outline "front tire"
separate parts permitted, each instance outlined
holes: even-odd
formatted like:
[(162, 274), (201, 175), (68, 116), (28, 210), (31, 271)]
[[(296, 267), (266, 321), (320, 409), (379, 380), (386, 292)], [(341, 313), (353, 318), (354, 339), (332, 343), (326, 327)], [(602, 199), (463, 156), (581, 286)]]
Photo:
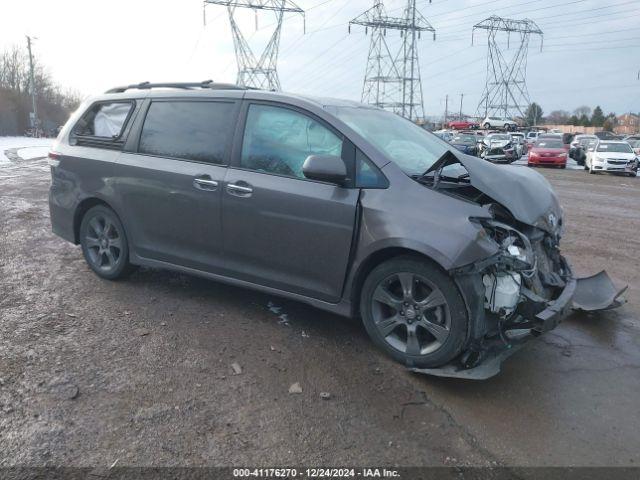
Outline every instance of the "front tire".
[(375, 268), (368, 276), (363, 286), (360, 307), (364, 325), (373, 342), (396, 360), (408, 366), (424, 368), (441, 366), (449, 362), (460, 353), (466, 341), (468, 320), (464, 302), (454, 282), (444, 273), (430, 263), (415, 257), (399, 257), (388, 261)]
[(84, 257), (88, 265), (99, 277), (110, 280), (115, 280), (129, 275), (135, 269), (129, 262), (129, 249), (126, 234), (123, 226), (115, 212), (106, 206), (99, 205), (88, 210), (83, 217), (80, 228), (80, 241)]
[(488, 130), (489, 129), (491, 128), (490, 122), (489, 124), (488, 122), (484, 124), (484, 129)]

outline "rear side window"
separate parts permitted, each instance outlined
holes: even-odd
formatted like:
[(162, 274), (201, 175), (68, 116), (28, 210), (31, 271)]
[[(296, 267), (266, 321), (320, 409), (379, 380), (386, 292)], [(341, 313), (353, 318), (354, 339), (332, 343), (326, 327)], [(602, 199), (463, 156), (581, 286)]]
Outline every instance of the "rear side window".
[(81, 118), (73, 129), (73, 135), (80, 139), (83, 137), (89, 137), (108, 140), (112, 140), (119, 139), (122, 135), (127, 122), (134, 107), (134, 101), (119, 102), (102, 102), (92, 105), (86, 113)]
[(157, 101), (150, 104), (142, 130), (139, 145), (139, 153), (218, 164), (225, 164), (225, 154), (231, 137), (234, 124), (231, 120), (234, 116), (235, 106), (234, 102), (195, 101)]

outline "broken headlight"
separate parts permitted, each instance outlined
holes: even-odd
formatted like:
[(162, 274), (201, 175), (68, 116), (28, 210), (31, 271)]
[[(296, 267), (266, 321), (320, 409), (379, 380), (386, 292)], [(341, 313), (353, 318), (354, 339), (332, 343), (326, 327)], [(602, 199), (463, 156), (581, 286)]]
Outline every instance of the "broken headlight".
[(536, 259), (529, 239), (522, 233), (508, 225), (491, 219), (475, 219), (483, 228), (486, 233), (499, 247), (499, 252), (482, 271), (482, 279), (485, 289), (485, 308), (501, 317), (508, 317), (515, 311), (521, 299), (521, 287), (524, 281), (534, 275), (536, 271)]

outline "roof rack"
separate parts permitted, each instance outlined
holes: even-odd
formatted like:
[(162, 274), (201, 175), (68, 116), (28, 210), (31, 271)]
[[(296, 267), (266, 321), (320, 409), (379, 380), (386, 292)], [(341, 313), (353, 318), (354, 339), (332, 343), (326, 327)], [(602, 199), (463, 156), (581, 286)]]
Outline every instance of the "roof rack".
[(236, 90), (245, 90), (248, 88), (239, 85), (224, 83), (215, 83), (212, 79), (200, 82), (181, 82), (159, 83), (142, 82), (142, 83), (112, 88), (106, 92), (107, 94), (114, 93), (122, 93), (128, 90), (133, 89), (146, 90), (156, 88), (166, 88), (187, 89), (187, 90), (200, 88), (205, 89)]

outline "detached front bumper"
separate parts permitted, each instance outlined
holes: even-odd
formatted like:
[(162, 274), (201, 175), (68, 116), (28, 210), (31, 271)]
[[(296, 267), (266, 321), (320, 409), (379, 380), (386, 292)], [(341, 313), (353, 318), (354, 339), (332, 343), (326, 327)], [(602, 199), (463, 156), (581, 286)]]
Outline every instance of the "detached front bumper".
[(473, 367), (467, 368), (458, 360), (438, 368), (410, 368), (413, 372), (435, 376), (477, 380), (486, 380), (498, 374), (501, 370), (502, 363), (522, 348), (525, 344), (534, 339), (542, 333), (554, 329), (573, 309), (572, 301), (576, 290), (577, 282), (573, 277), (567, 284), (559, 297), (554, 301), (550, 302), (548, 307), (535, 316), (539, 327), (521, 335), (508, 344), (499, 339), (486, 343), (480, 360)]
[[(504, 361), (519, 350), (531, 340), (548, 331), (557, 327), (562, 320), (574, 310), (595, 311), (607, 310), (621, 305), (625, 302), (621, 296), (628, 288), (617, 289), (605, 271), (589, 277), (577, 279), (570, 275), (560, 295), (554, 300), (548, 301), (546, 307), (533, 316), (531, 320), (533, 324), (531, 329), (516, 337), (510, 337), (508, 343), (501, 339), (493, 339), (484, 343), (480, 355), (472, 366), (467, 368), (461, 360), (463, 354), (457, 360), (438, 368), (429, 368), (425, 369), (411, 368), (413, 372), (442, 377), (449, 377), (476, 380), (485, 380), (498, 374)], [(565, 265), (568, 270), (569, 266), (565, 259)]]
[[(578, 283), (572, 273), (559, 297), (552, 301), (548, 302), (548, 306), (543, 310), (535, 315), (534, 322), (539, 323), (540, 327), (534, 330), (542, 333), (556, 328), (561, 321), (570, 314), (573, 307), (573, 299), (576, 292), (577, 284)], [(569, 268), (569, 264), (565, 261), (566, 268)]]

